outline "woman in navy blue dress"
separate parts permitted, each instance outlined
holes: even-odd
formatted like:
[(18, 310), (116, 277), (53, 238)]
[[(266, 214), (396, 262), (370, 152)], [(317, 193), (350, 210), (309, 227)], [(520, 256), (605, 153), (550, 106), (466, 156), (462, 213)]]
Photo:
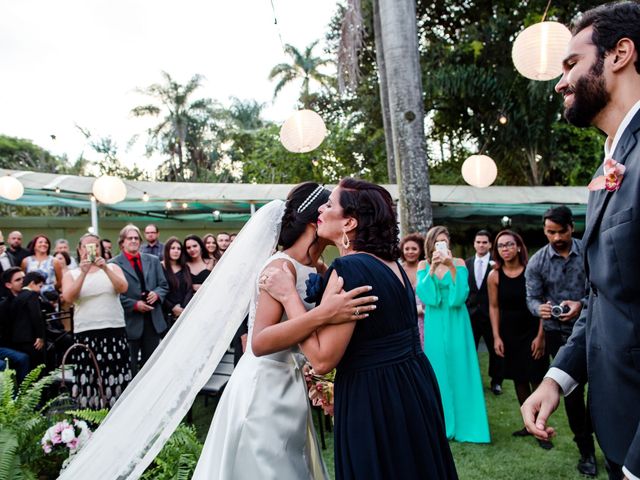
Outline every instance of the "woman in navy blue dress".
[[(415, 295), (407, 275), (399, 265), (398, 230), (390, 196), (382, 187), (363, 181), (347, 178), (332, 193), (328, 202), (319, 208), (318, 235), (334, 242), (340, 250), (341, 258), (335, 260), (326, 275), (329, 290), (343, 282), (345, 290), (364, 285), (372, 285), (371, 294), (377, 296), (376, 308), (364, 314), (356, 307), (353, 312), (360, 321), (323, 327), (300, 344), (317, 373), (325, 373), (337, 367), (335, 385), (335, 463), (337, 480), (436, 479), (457, 479), (456, 470), (446, 437), (441, 400), (434, 373), (420, 345), (417, 326)], [(289, 316), (301, 315), (299, 298), (291, 289), (285, 272), (266, 271), (263, 277), (265, 288), (282, 302)]]

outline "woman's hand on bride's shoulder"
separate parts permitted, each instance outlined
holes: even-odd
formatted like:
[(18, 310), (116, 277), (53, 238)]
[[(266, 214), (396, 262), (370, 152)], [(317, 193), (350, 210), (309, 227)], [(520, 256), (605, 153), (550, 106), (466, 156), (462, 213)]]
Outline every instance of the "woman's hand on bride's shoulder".
[(298, 295), (296, 288), (296, 281), (295, 277), (286, 261), (281, 267), (271, 266), (266, 268), (260, 273), (258, 285), (260, 289), (265, 291), (278, 302), (284, 304), (291, 295)]
[(324, 292), (319, 308), (323, 309), (327, 317), (327, 323), (336, 324), (344, 323), (367, 318), (370, 312), (376, 309), (375, 303), (379, 298), (375, 296), (367, 296), (356, 298), (357, 296), (371, 291), (372, 287), (367, 285), (359, 287), (347, 291), (343, 290), (344, 280), (340, 277), (333, 273), (330, 278), (327, 286)]

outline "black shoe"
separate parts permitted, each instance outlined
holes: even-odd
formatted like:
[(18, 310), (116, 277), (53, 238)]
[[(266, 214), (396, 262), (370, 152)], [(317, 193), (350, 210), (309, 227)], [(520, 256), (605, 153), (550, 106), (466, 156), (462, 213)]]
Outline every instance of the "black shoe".
[(515, 431), (512, 434), (512, 436), (517, 437), (524, 437), (532, 435), (530, 434), (526, 428), (522, 428), (521, 430)]
[(598, 472), (597, 471), (597, 467), (596, 460), (594, 454), (589, 454), (585, 455), (582, 455), (577, 465), (577, 470), (582, 474), (591, 477), (596, 477)]
[(495, 396), (500, 395), (503, 393), (502, 388), (500, 384), (493, 384), (491, 387), (491, 391)]
[(539, 445), (542, 449), (549, 450), (550, 450), (555, 447), (554, 446), (552, 442), (547, 440), (543, 440), (537, 439), (537, 441)]

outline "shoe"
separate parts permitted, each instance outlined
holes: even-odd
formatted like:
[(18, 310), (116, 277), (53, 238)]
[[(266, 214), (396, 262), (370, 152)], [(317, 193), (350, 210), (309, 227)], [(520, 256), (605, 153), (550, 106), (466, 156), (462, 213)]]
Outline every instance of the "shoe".
[(596, 460), (594, 454), (589, 454), (585, 455), (582, 455), (577, 465), (577, 469), (580, 473), (589, 477), (596, 477), (598, 472), (597, 471), (597, 465)]
[(500, 384), (495, 384), (491, 386), (491, 391), (495, 396), (500, 395), (503, 393), (502, 388)]
[(521, 430), (515, 431), (512, 434), (512, 436), (517, 437), (523, 437), (530, 436), (531, 434), (527, 429), (523, 427)]
[(552, 442), (547, 440), (543, 440), (537, 439), (537, 441), (540, 447), (545, 450), (550, 450), (555, 447), (554, 446)]

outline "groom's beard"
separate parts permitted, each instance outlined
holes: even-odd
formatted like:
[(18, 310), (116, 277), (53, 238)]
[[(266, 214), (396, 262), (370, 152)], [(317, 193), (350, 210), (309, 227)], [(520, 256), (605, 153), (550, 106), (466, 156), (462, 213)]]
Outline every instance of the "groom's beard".
[(606, 89), (606, 83), (603, 74), (597, 74), (591, 69), (589, 73), (578, 79), (574, 87), (568, 87), (567, 91), (574, 94), (573, 103), (571, 106), (565, 108), (564, 115), (567, 121), (577, 127), (588, 127), (592, 124), (593, 120), (606, 106), (610, 100), (610, 96)]

